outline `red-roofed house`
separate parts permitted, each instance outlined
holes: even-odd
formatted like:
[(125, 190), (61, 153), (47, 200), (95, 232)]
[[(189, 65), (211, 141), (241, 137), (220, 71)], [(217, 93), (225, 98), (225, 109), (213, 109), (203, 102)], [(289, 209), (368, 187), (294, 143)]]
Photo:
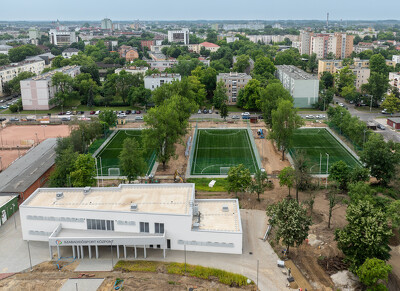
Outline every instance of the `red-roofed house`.
[(209, 42), (202, 42), (204, 43), (196, 44), (189, 44), (188, 47), (189, 51), (192, 51), (196, 53), (200, 53), (201, 48), (203, 47), (211, 52), (215, 52), (221, 47), (217, 45)]

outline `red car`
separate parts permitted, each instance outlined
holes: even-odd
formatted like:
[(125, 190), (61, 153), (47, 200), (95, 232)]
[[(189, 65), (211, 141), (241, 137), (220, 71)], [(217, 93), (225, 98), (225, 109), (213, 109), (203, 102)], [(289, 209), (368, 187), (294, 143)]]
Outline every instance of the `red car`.
[(90, 115), (94, 115), (95, 113), (95, 111), (90, 111)]
[(65, 115), (67, 113), (63, 112), (59, 112), (58, 115)]
[(136, 114), (141, 114), (141, 111), (140, 110), (136, 110)]

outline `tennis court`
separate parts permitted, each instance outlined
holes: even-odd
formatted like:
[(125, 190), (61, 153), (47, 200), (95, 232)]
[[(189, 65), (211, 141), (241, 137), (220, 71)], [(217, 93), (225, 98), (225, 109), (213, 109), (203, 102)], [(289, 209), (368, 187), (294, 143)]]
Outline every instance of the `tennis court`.
[(197, 129), (195, 133), (194, 141), (192, 150), (193, 152), (190, 175), (227, 175), (230, 167), (242, 164), (253, 173), (259, 168), (256, 156), (258, 153), (255, 147), (254, 141), (250, 135), (247, 129)]
[[(111, 138), (100, 152), (96, 155), (97, 161), (98, 171), (99, 171), (98, 175), (109, 176), (124, 176), (124, 174), (119, 167), (119, 156), (121, 152), (123, 147), (123, 143), (126, 138), (132, 138), (136, 140), (140, 145), (139, 149), (143, 149), (141, 133), (143, 131), (139, 130), (130, 129), (128, 130), (120, 130)], [(156, 158), (156, 151), (152, 149), (145, 149), (144, 154), (144, 158), (148, 166), (146, 174), (150, 174), (155, 162)]]
[(342, 160), (348, 164), (351, 168), (360, 167), (361, 164), (357, 158), (337, 140), (337, 138), (330, 133), (326, 128), (305, 128), (303, 129), (299, 129), (294, 132), (292, 139), (292, 147), (289, 152), (294, 161), (299, 151), (303, 151), (309, 161), (310, 172), (313, 174), (327, 174), (327, 166), (330, 166), (336, 162)]

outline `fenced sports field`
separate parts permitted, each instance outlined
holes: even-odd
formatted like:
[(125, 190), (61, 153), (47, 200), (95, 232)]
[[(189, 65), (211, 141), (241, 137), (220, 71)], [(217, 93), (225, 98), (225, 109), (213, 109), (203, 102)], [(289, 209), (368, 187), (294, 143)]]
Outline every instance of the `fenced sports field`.
[[(112, 136), (110, 140), (106, 141), (106, 145), (98, 152), (96, 156), (98, 171), (98, 176), (125, 176), (119, 165), (119, 156), (121, 152), (123, 147), (123, 143), (126, 138), (133, 138), (139, 143), (141, 151), (143, 146), (142, 141), (141, 130), (130, 129), (128, 130), (118, 130), (116, 134)], [(156, 151), (153, 149), (144, 149), (143, 156), (148, 166), (146, 174), (149, 175), (156, 161)]]
[(245, 129), (196, 129), (193, 144), (190, 160), (190, 175), (227, 175), (230, 167), (242, 164), (249, 169), (251, 173), (255, 173), (257, 168), (258, 170), (261, 164), (259, 158), (257, 150), (254, 143), (253, 137), (249, 134), (249, 130)]
[(322, 174), (322, 175), (329, 174), (329, 167), (336, 162), (342, 160), (348, 164), (351, 168), (360, 167), (361, 164), (355, 154), (338, 140), (331, 132), (324, 128), (302, 128), (304, 129), (299, 129), (294, 132), (292, 140), (292, 148), (290, 148), (289, 152), (293, 160), (296, 160), (296, 155), (303, 151), (308, 161), (309, 161), (310, 173), (315, 175)]

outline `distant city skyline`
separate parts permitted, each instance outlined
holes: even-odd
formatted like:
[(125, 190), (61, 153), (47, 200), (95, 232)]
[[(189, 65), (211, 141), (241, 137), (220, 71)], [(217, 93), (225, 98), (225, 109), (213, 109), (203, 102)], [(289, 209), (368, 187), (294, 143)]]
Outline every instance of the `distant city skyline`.
[(398, 0), (390, 0), (380, 1), (373, 4), (366, 1), (356, 0), (350, 1), (346, 0), (328, 1), (324, 3), (320, 0), (305, 0), (301, 2), (296, 0), (276, 1), (250, 0), (246, 1), (232, 0), (205, 0), (201, 1), (181, 0), (167, 1), (155, 0), (148, 2), (138, 2), (130, 0), (122, 0), (115, 2), (100, 0), (72, 0), (65, 2), (60, 6), (53, 0), (15, 0), (1, 3), (0, 16), (0, 21), (19, 21), (23, 20), (30, 21), (52, 21), (58, 19), (66, 21), (99, 21), (106, 17), (116, 21), (133, 19), (148, 20), (282, 20), (325, 20), (328, 11), (332, 20), (399, 20), (398, 9), (393, 8), (399, 8)]

